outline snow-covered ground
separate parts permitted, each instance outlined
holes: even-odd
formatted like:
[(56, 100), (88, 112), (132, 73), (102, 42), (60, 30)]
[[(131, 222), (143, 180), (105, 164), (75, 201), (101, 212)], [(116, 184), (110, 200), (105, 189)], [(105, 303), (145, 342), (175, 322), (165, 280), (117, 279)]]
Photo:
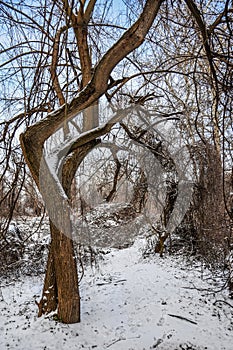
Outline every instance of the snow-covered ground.
[(113, 249), (107, 254), (97, 270), (87, 268), (80, 287), (81, 297), (82, 319), (80, 324), (67, 325), (54, 321), (51, 316), (37, 318), (37, 311), (34, 299), (39, 299), (43, 282), (42, 277), (25, 277), (16, 282), (8, 283), (1, 282), (0, 298), (1, 302), (0, 315), (0, 349), (41, 350), (91, 349), (146, 350), (152, 349), (167, 350), (197, 349), (220, 350), (231, 350), (233, 346), (233, 308), (217, 299), (230, 303), (226, 292), (212, 294), (192, 288), (204, 289), (217, 288), (202, 279), (197, 267), (188, 268), (180, 258), (168, 256), (161, 258), (157, 256), (149, 259), (143, 259), (141, 249), (145, 241), (138, 239), (133, 246), (120, 250)]

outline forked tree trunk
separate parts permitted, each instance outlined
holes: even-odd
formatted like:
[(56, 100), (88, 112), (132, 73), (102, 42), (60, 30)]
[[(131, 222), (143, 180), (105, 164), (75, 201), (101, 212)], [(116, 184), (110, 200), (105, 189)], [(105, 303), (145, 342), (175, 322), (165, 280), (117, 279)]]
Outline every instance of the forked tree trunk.
[[(80, 300), (78, 286), (78, 280), (77, 269), (72, 239), (63, 234), (50, 220), (51, 238), (51, 245), (48, 259), (47, 268), (42, 297), (38, 304), (39, 310), (38, 316), (58, 309), (58, 316), (61, 321), (65, 323), (75, 323), (80, 321)], [(69, 158), (68, 156), (63, 166), (62, 173), (62, 185), (69, 199), (70, 191), (73, 178), (79, 165), (87, 154), (99, 141), (93, 140), (76, 149)], [(23, 133), (21, 136), (21, 146), (26, 160), (35, 181), (40, 189), (40, 174), (42, 155), (42, 147), (30, 140)], [(56, 197), (53, 190), (52, 175), (45, 178), (46, 187), (51, 193), (51, 201), (54, 201), (54, 211), (57, 208)], [(62, 212), (61, 215), (66, 223), (71, 224), (67, 214)], [(70, 226), (66, 232), (72, 232)]]
[[(72, 238), (64, 234), (63, 234), (50, 219), (51, 242), (44, 283), (42, 297), (39, 303), (37, 303), (39, 308), (38, 316), (49, 313), (56, 310), (58, 307), (58, 318), (64, 323), (73, 323), (80, 322), (80, 299), (78, 285), (78, 276), (74, 248)], [(80, 164), (90, 150), (94, 148), (99, 141), (94, 140), (76, 150), (71, 157), (67, 160), (63, 166), (62, 179), (63, 188), (70, 199), (71, 185), (77, 169)]]

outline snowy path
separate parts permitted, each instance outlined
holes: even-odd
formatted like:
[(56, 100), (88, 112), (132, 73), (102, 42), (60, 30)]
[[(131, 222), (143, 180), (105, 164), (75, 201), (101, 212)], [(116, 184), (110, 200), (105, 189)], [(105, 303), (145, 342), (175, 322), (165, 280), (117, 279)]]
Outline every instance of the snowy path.
[[(75, 349), (146, 350), (152, 349), (165, 350), (233, 350), (233, 310), (225, 304), (220, 303), (213, 305), (217, 298), (227, 300), (225, 295), (210, 296), (203, 292), (186, 288), (191, 287), (193, 283), (200, 288), (208, 288), (207, 283), (201, 280), (200, 273), (194, 270), (189, 271), (173, 257), (162, 258), (156, 257), (150, 261), (142, 259), (139, 246), (143, 242), (139, 240), (134, 246), (120, 251), (112, 250), (105, 258), (104, 262), (100, 264), (100, 271), (93, 272), (90, 268), (81, 282), (82, 324), (66, 325), (55, 322), (48, 318), (37, 318), (33, 295), (38, 298), (42, 284), (42, 280), (27, 277), (24, 281), (1, 287), (0, 330), (0, 349), (39, 350), (71, 350)], [(186, 319), (180, 319), (169, 315), (177, 315)]]

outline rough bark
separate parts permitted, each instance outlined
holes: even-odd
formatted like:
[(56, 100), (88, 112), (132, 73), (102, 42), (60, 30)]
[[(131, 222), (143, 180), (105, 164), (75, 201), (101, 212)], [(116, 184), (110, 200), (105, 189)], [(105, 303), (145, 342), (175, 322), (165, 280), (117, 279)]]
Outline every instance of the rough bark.
[(38, 317), (56, 310), (57, 308), (58, 300), (57, 289), (57, 285), (55, 271), (53, 257), (53, 252), (52, 245), (51, 243), (49, 250), (49, 254), (47, 262), (46, 274), (44, 282), (43, 290), (42, 295), (40, 302), (35, 302), (38, 306)]
[(76, 262), (74, 254), (73, 240), (65, 235), (51, 222), (52, 249), (54, 265), (55, 269), (56, 280), (56, 284), (58, 304), (58, 318), (64, 323), (73, 323), (80, 322), (80, 299), (78, 285), (78, 278)]

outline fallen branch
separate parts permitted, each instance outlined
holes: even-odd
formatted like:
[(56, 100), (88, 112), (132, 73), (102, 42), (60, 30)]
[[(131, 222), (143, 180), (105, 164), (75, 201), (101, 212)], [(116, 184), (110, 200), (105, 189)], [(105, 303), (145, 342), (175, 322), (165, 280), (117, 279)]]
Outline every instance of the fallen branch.
[(114, 283), (115, 286), (117, 283), (121, 283), (126, 281), (126, 279), (123, 279), (121, 280), (112, 281), (112, 280), (108, 282), (103, 282), (97, 283), (97, 287), (98, 286), (106, 285)]
[(182, 320), (184, 320), (193, 324), (197, 325), (197, 323), (185, 317), (179, 315), (169, 314), (168, 313), (169, 316), (181, 319)]
[(182, 289), (195, 290), (202, 292), (206, 292), (210, 294), (215, 294), (219, 293), (225, 289), (226, 289), (227, 283), (228, 283), (226, 280), (222, 287), (219, 289), (213, 290), (215, 289), (209, 288), (200, 288), (196, 287), (192, 282), (193, 287), (181, 287)]
[(217, 304), (215, 303), (224, 303), (231, 307), (232, 309), (233, 307), (233, 305), (232, 305), (224, 300), (217, 300), (212, 304), (215, 305)]
[(163, 341), (164, 340), (159, 338), (155, 344), (153, 345), (153, 349), (154, 349), (160, 345)]
[(108, 348), (118, 342), (124, 340), (126, 340), (126, 338), (120, 338), (114, 341), (105, 347)]
[(120, 341), (134, 339), (140, 338), (141, 337), (139, 334), (138, 336), (126, 338), (127, 337), (123, 337), (113, 341), (113, 342), (106, 346), (106, 348), (108, 348), (116, 343)]

